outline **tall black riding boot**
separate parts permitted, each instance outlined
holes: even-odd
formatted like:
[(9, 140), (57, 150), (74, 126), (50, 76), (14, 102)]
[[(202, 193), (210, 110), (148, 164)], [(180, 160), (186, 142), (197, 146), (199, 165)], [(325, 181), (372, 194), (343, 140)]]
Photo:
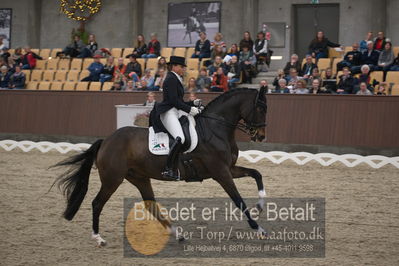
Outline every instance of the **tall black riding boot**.
[(177, 137), (174, 142), (170, 150), (167, 160), (166, 170), (162, 173), (163, 177), (179, 181), (180, 179), (178, 172), (179, 155), (181, 151), (182, 146), (181, 139), (180, 137)]

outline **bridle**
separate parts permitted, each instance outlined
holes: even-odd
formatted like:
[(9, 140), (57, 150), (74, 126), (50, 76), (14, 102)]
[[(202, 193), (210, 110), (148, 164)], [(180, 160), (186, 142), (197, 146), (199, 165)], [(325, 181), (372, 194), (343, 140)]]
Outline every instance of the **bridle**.
[[(259, 108), (263, 109), (266, 114), (267, 108), (267, 103), (259, 99), (259, 95), (262, 93), (258, 93), (255, 99), (252, 111), (250, 112), (251, 118), (252, 119), (244, 119), (244, 124), (243, 122), (239, 122), (236, 124), (233, 123), (228, 121), (222, 117), (211, 113), (212, 114), (201, 114), (200, 117), (202, 117), (212, 119), (217, 121), (224, 125), (224, 126), (229, 127), (234, 129), (236, 128), (241, 131), (253, 138), (258, 134), (258, 130), (261, 128), (266, 126), (266, 122), (260, 123), (254, 123), (256, 113), (256, 109)], [(245, 122), (248, 121), (250, 122)]]

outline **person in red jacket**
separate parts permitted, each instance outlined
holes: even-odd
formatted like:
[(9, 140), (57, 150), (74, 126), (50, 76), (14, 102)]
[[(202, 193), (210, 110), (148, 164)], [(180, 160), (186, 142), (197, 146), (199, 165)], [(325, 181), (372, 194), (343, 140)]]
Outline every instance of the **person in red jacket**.
[(34, 69), (36, 65), (36, 59), (37, 55), (36, 55), (31, 51), (30, 47), (26, 47), (25, 49), (25, 53), (22, 58), (22, 64), (21, 62), (22, 69)]
[(215, 73), (213, 75), (211, 87), (211, 91), (214, 92), (224, 92), (228, 91), (228, 80), (226, 75), (225, 75), (222, 67), (219, 67)]

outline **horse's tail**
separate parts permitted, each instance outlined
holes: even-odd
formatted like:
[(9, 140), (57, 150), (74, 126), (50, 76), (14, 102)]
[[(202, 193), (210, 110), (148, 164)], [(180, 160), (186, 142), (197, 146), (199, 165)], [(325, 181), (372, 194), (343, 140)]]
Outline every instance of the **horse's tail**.
[(63, 214), (64, 218), (71, 221), (79, 209), (87, 192), (90, 173), (93, 164), (97, 156), (97, 154), (103, 140), (99, 139), (86, 151), (77, 155), (71, 157), (55, 165), (56, 166), (72, 166), (69, 170), (60, 176), (56, 181), (60, 189), (67, 198), (67, 206)]

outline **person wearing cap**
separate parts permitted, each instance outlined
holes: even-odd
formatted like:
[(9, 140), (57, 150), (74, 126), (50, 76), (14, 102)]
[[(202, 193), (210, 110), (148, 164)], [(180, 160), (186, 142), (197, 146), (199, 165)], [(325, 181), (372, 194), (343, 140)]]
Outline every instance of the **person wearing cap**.
[(99, 81), (100, 77), (100, 75), (102, 72), (104, 68), (100, 61), (101, 55), (95, 55), (94, 58), (94, 62), (89, 65), (88, 69), (90, 73), (89, 76), (81, 80), (84, 81), (90, 81), (95, 82)]
[(168, 157), (165, 171), (162, 173), (165, 178), (179, 180), (180, 178), (177, 172), (179, 157), (185, 138), (179, 120), (179, 115), (185, 114), (189, 114), (193, 116), (197, 115), (201, 112), (197, 107), (201, 104), (200, 100), (185, 102), (183, 101), (184, 93), (183, 79), (182, 77), (185, 71), (186, 63), (184, 57), (175, 56), (171, 56), (170, 60), (168, 64), (170, 70), (167, 75), (163, 83), (163, 101), (155, 105), (150, 115), (150, 126), (153, 126), (155, 132), (168, 132), (174, 139)]

